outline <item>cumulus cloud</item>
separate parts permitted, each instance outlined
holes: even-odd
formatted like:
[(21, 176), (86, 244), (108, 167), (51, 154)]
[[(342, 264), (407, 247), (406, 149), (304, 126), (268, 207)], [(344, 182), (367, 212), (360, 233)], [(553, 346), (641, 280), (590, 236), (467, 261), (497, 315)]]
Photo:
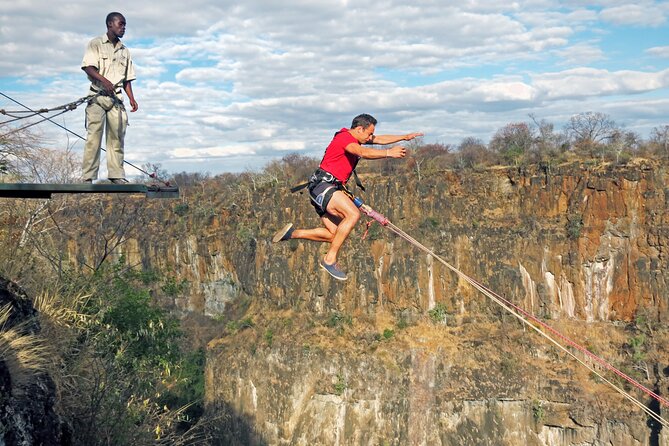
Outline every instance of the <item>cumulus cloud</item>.
[(562, 61), (558, 63), (562, 65), (581, 66), (591, 64), (605, 59), (606, 57), (603, 50), (595, 43), (589, 42), (583, 42), (575, 45), (569, 46), (554, 52)]
[(646, 50), (644, 51), (647, 53), (654, 56), (662, 58), (669, 58), (669, 46), (659, 46), (657, 47), (653, 47)]
[(614, 72), (603, 70), (587, 68), (580, 68), (556, 73), (546, 73), (534, 77), (534, 83), (537, 88), (542, 91), (544, 96), (551, 99), (582, 98), (590, 96), (601, 96), (635, 94), (662, 89), (669, 87), (669, 69), (658, 72), (643, 72), (626, 70)]
[(623, 4), (605, 8), (601, 11), (600, 16), (602, 20), (619, 25), (630, 25), (659, 27), (666, 23), (666, 10), (659, 5), (655, 5), (651, 3), (645, 2), (640, 4), (636, 3)]

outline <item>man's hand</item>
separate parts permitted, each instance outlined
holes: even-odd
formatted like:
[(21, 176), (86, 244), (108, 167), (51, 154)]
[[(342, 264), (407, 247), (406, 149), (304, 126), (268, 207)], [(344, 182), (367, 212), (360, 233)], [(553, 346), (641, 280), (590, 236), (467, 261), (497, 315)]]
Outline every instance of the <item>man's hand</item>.
[(110, 83), (112, 82), (100, 75), (100, 82), (103, 89), (109, 96), (114, 96), (115, 94), (115, 89), (114, 84)]
[(84, 71), (88, 76), (91, 80), (95, 80), (100, 87), (107, 95), (111, 96), (115, 95), (115, 86), (106, 78), (99, 73), (96, 67), (92, 66), (88, 66), (83, 68)]
[(134, 112), (138, 110), (138, 103), (136, 102), (132, 88), (132, 83), (133, 82), (129, 81), (128, 82), (124, 82), (123, 87), (124, 90), (131, 106), (131, 112)]
[(392, 158), (403, 158), (405, 157), (407, 153), (407, 149), (405, 147), (401, 146), (394, 146), (389, 149), (386, 150), (386, 153), (387, 157)]
[(424, 134), (419, 132), (415, 132), (415, 133), (406, 134), (404, 139), (407, 141), (409, 141), (417, 137), (423, 136)]

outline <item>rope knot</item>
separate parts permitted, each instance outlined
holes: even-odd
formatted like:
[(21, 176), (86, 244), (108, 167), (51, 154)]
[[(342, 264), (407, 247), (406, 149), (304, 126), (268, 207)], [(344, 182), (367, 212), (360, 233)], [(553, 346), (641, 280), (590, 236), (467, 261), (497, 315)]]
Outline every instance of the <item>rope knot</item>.
[(361, 240), (365, 240), (368, 234), (369, 230), (371, 226), (374, 222), (374, 220), (368, 220), (366, 223), (366, 228), (362, 236)]

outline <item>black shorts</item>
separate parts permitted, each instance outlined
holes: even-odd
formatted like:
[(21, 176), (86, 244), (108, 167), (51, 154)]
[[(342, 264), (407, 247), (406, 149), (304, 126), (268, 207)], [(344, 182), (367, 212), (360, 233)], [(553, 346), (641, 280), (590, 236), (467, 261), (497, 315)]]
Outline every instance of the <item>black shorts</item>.
[(331, 183), (323, 181), (319, 181), (309, 185), (309, 191), (311, 202), (319, 216), (321, 217), (327, 213), (327, 207), (332, 196), (335, 192), (342, 189), (341, 183)]

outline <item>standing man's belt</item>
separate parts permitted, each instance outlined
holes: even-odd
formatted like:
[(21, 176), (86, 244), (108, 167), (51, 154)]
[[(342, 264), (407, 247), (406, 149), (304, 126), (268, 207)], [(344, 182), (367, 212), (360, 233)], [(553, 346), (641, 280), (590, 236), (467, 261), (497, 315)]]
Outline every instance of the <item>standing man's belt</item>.
[[(91, 86), (89, 90), (94, 93), (98, 94), (107, 95), (109, 94), (104, 90), (98, 90), (94, 88)], [(122, 90), (120, 88), (117, 90), (115, 90), (116, 95), (117, 94), (121, 94)]]

